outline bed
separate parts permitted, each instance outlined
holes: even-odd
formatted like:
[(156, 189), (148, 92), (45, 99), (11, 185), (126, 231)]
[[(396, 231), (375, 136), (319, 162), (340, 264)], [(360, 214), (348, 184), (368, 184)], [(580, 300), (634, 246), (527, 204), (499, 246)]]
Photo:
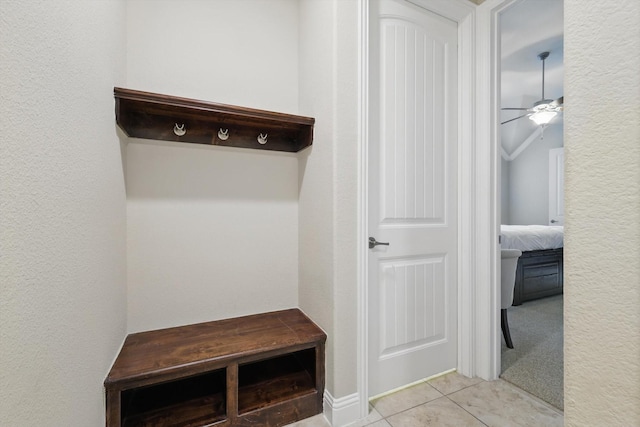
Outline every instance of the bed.
[(524, 226), (518, 225), (501, 225), (501, 249), (520, 249), (523, 253), (519, 259), (516, 274), (513, 305), (519, 305), (526, 301), (553, 295), (561, 294), (563, 290), (563, 226), (528, 225)]

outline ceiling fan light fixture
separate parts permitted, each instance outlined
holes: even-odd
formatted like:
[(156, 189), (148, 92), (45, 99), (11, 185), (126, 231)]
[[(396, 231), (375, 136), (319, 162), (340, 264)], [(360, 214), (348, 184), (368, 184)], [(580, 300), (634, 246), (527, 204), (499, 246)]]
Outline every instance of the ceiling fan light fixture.
[(533, 121), (538, 125), (545, 125), (549, 123), (557, 114), (557, 112), (555, 111), (540, 110), (529, 116), (529, 119)]
[(540, 101), (535, 102), (531, 108), (502, 108), (502, 110), (523, 110), (529, 113), (501, 122), (501, 125), (517, 120), (524, 117), (527, 117), (538, 125), (544, 127), (554, 119), (557, 114), (563, 110), (563, 103), (564, 97), (562, 96), (555, 100), (545, 98), (544, 85), (545, 87), (545, 61), (550, 52), (546, 51), (539, 54), (538, 57), (542, 62), (542, 95)]
[(554, 109), (553, 102), (555, 101), (548, 99), (544, 99), (537, 102), (533, 105), (532, 109), (534, 112), (547, 111)]

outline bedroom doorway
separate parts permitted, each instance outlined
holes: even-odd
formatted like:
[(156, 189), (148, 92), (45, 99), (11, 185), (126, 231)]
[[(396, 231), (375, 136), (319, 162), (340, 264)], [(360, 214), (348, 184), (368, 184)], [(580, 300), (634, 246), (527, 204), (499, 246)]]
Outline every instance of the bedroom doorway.
[[(563, 150), (563, 117), (561, 112), (545, 126), (541, 126), (528, 119), (532, 112), (530, 108), (543, 99), (563, 100), (563, 0), (521, 0), (507, 4), (498, 14), (498, 45), (501, 53), (498, 63), (498, 80), (500, 84), (500, 106), (498, 147), (500, 154), (498, 161), (501, 197), (497, 201), (501, 219), (502, 249), (515, 248), (523, 251), (516, 276), (516, 298), (513, 306), (507, 309), (509, 326), (514, 349), (507, 348), (502, 336), (500, 377), (563, 410), (563, 329), (563, 299), (562, 295), (563, 269), (562, 239), (563, 209), (563, 158), (558, 156)], [(527, 239), (533, 229), (541, 234), (550, 231), (557, 234), (541, 247), (514, 246), (507, 236), (514, 228), (523, 233), (522, 240)], [(561, 243), (556, 243), (559, 231)]]

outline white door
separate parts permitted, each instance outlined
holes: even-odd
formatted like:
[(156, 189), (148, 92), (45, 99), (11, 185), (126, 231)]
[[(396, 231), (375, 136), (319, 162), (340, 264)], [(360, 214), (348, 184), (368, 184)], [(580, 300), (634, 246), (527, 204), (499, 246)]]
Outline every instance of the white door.
[(564, 225), (564, 152), (563, 147), (549, 150), (549, 225)]
[(402, 0), (379, 0), (371, 3), (369, 155), (369, 236), (390, 245), (379, 245), (369, 250), (368, 315), (369, 397), (456, 367), (457, 363), (457, 160), (457, 26), (454, 22)]

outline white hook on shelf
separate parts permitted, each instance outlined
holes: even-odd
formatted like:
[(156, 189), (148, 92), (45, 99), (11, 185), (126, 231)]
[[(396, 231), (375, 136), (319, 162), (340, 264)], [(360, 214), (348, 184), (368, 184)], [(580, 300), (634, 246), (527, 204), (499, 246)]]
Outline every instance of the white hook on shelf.
[(263, 134), (261, 133), (260, 133), (257, 138), (258, 143), (262, 145), (266, 144), (267, 143), (268, 133)]
[(176, 122), (175, 125), (173, 129), (173, 132), (178, 136), (182, 136), (186, 134), (185, 124), (179, 125)]
[(217, 135), (219, 139), (224, 141), (228, 139), (229, 137), (229, 130), (220, 128)]

